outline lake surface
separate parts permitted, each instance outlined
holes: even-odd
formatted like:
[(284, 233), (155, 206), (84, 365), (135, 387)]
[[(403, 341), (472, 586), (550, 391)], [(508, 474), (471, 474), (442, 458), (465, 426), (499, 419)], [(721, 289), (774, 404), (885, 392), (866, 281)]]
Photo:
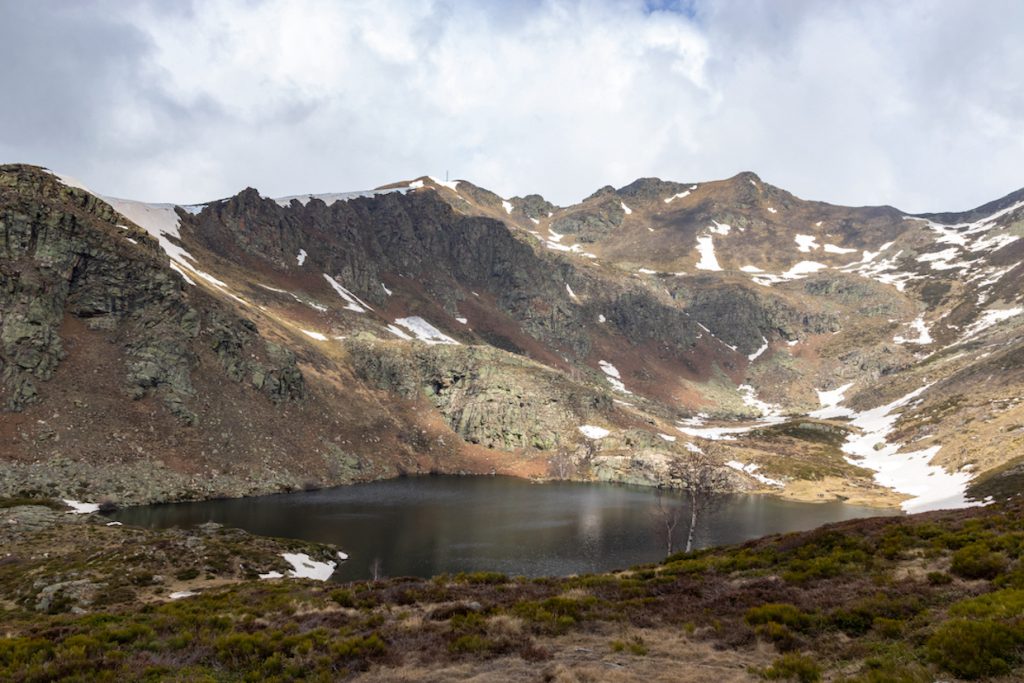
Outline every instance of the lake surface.
[[(419, 576), (487, 570), (526, 576), (563, 575), (606, 571), (659, 560), (665, 556), (666, 542), (664, 524), (658, 520), (658, 496), (651, 488), (595, 483), (534, 483), (518, 478), (494, 476), (435, 476), (404, 478), (317, 491), (248, 498), (146, 506), (119, 511), (111, 517), (127, 524), (159, 528), (188, 527), (211, 521), (259, 534), (334, 543), (350, 555), (349, 561), (340, 564), (332, 580), (368, 579), (375, 559), (383, 576)], [(773, 533), (810, 529), (830, 522), (899, 512), (837, 503), (798, 503), (764, 495), (723, 495), (698, 524), (695, 540), (697, 547), (734, 543)], [(681, 507), (682, 516), (676, 531), (676, 550), (684, 543), (689, 510), (684, 493), (665, 493), (662, 504)]]

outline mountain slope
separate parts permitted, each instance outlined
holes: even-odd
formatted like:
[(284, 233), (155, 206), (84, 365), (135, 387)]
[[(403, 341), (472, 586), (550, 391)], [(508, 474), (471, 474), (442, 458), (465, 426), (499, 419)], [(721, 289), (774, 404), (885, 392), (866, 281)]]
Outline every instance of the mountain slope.
[[(82, 493), (134, 501), (334, 484), (410, 471), (489, 471), (679, 485), (670, 463), (713, 440), (735, 470), (731, 486), (771, 490), (802, 498), (834, 497), (920, 508), (964, 503), (964, 486), (1010, 468), (1021, 444), (1021, 267), (1024, 205), (1019, 192), (966, 214), (907, 215), (891, 207), (848, 208), (804, 201), (747, 173), (722, 181), (683, 184), (643, 178), (621, 189), (603, 188), (574, 207), (557, 207), (537, 195), (506, 199), (465, 181), (441, 182), (426, 177), (365, 192), (269, 199), (250, 188), (230, 198), (184, 208), (96, 197), (38, 168), (0, 168), (4, 220), (3, 391), (14, 467), (1, 482), (6, 489), (65, 486), (64, 475), (81, 482)], [(139, 472), (160, 459), (174, 485), (156, 486)], [(54, 443), (71, 436), (84, 445), (73, 457)], [(112, 458), (126, 468), (122, 482), (104, 475)], [(95, 416), (71, 401), (105, 406)], [(124, 432), (127, 446), (104, 452)]]

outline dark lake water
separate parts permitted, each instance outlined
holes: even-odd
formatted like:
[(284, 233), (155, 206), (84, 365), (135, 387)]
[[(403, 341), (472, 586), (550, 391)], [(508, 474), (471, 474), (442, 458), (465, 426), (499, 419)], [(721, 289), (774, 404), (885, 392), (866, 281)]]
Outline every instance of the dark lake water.
[[(404, 478), (317, 491), (248, 498), (146, 506), (117, 511), (112, 517), (127, 524), (159, 528), (191, 526), (211, 521), (259, 534), (333, 543), (349, 554), (350, 560), (339, 565), (333, 580), (367, 579), (376, 559), (384, 576), (419, 576), (488, 570), (523, 576), (563, 575), (605, 571), (662, 559), (666, 548), (664, 527), (658, 520), (658, 497), (653, 489), (598, 483), (535, 483), (511, 477), (436, 476)], [(837, 503), (800, 503), (762, 495), (724, 495), (698, 524), (695, 542), (698, 547), (734, 543), (773, 533), (806, 530), (828, 523), (860, 517), (899, 513)], [(676, 549), (685, 541), (688, 506), (684, 493), (664, 495), (663, 503), (681, 507), (684, 514), (676, 531)]]

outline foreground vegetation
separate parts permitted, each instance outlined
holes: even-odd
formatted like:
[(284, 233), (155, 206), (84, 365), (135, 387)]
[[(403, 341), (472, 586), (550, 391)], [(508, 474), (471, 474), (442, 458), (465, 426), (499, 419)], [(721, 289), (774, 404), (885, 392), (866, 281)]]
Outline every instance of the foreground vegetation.
[[(1021, 680), (1024, 675), (1024, 526), (1019, 503), (985, 509), (854, 521), (799, 534), (769, 537), (740, 546), (673, 555), (661, 563), (616, 573), (563, 578), (526, 579), (488, 573), (338, 584), (293, 580), (264, 581), (249, 579), (255, 559), (239, 570), (249, 542), (270, 563), (275, 541), (207, 528), (204, 553), (179, 554), (183, 565), (176, 586), (205, 581), (200, 595), (170, 601), (146, 562), (172, 562), (175, 552), (154, 560), (137, 545), (171, 543), (167, 533), (103, 526), (103, 520), (70, 523), (55, 517), (54, 526), (6, 539), (0, 562), (3, 635), (0, 639), (0, 681), (81, 680), (335, 680), (365, 676), (375, 680), (415, 680), (452, 666), (463, 672), (490, 671), (487, 680), (513, 680), (518, 669), (537, 671), (543, 680), (598, 680), (586, 670), (586, 660), (604, 665), (610, 680), (652, 679), (644, 662), (658, 657), (658, 669), (710, 652), (733, 667), (717, 679), (925, 683), (939, 679)], [(119, 593), (85, 609), (57, 601), (42, 607), (37, 592), (51, 574), (67, 575), (69, 559), (111, 572), (117, 548), (120, 571), (109, 576), (107, 590)], [(80, 539), (87, 530), (94, 538), (88, 551), (58, 542), (65, 529)], [(688, 679), (681, 668), (663, 680), (707, 680), (712, 674), (699, 671)], [(40, 551), (40, 538), (57, 550), (47, 558)], [(134, 560), (124, 553), (127, 545), (135, 547)]]

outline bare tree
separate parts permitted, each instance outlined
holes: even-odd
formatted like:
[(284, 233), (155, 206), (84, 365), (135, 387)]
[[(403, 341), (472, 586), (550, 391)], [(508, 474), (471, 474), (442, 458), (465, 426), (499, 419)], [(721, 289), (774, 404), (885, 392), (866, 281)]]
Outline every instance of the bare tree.
[(373, 581), (380, 581), (383, 577), (382, 566), (382, 562), (379, 557), (375, 557), (370, 566), (371, 575)]
[(656, 496), (657, 504), (652, 514), (659, 529), (664, 529), (666, 546), (666, 556), (672, 555), (674, 544), (674, 533), (682, 515), (682, 507), (670, 501), (666, 501), (666, 490), (659, 487), (656, 491)]
[(730, 473), (720, 462), (718, 455), (720, 449), (716, 444), (710, 443), (701, 448), (697, 448), (674, 460), (670, 468), (671, 475), (680, 481), (684, 490), (688, 493), (690, 505), (690, 515), (685, 552), (691, 552), (694, 536), (699, 519), (713, 504), (718, 495), (728, 490)]
[(572, 455), (564, 450), (558, 450), (549, 461), (549, 476), (555, 479), (562, 480), (569, 479), (575, 471), (575, 466)]

